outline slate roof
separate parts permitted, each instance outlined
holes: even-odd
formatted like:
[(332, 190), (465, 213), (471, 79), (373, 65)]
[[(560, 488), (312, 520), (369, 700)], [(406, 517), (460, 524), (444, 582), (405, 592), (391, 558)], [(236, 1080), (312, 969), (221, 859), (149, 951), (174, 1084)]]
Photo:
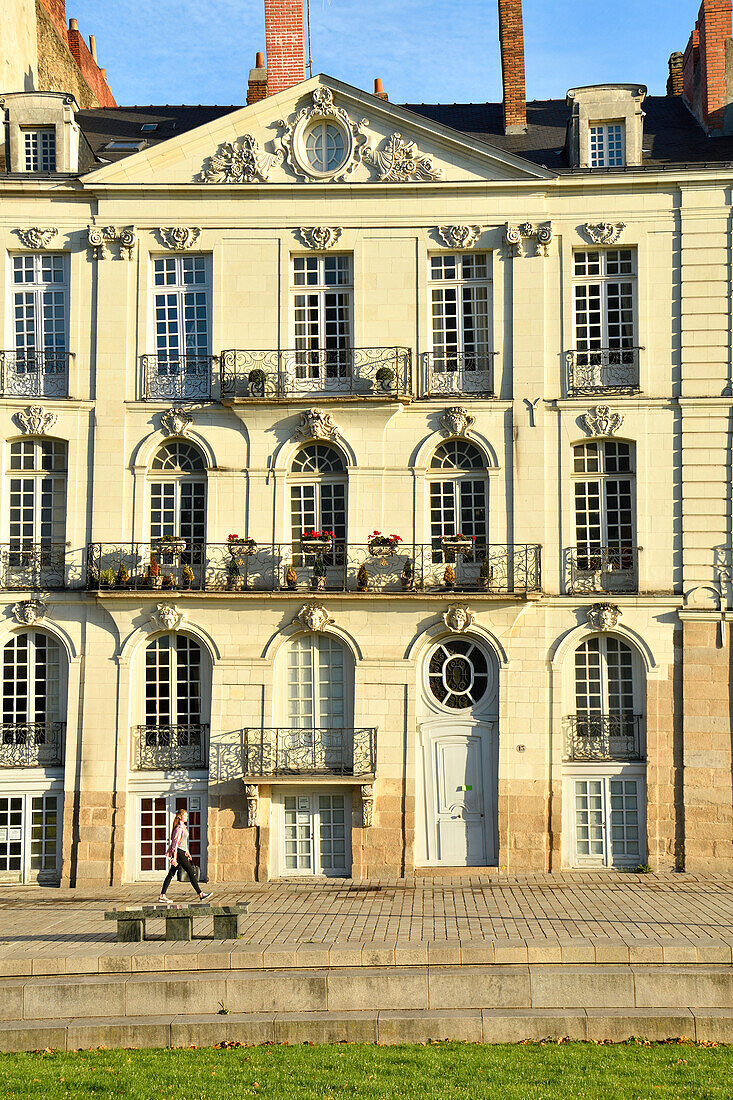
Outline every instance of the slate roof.
[[(458, 104), (402, 104), (404, 108), (497, 148), (508, 151), (553, 171), (569, 172), (565, 133), (570, 113), (564, 99), (528, 102), (527, 106), (528, 130), (526, 134), (504, 135), (502, 103)], [(219, 106), (165, 105), (125, 107), (80, 111), (77, 117), (92, 156), (105, 162), (123, 159), (131, 151), (113, 151), (106, 148), (110, 141), (144, 142), (149, 147), (240, 109), (242, 105)], [(733, 137), (709, 138), (685, 105), (681, 97), (649, 96), (644, 101), (644, 167), (656, 170), (674, 166), (733, 163)], [(156, 131), (142, 132), (141, 126), (157, 123)], [(608, 173), (623, 172), (628, 169), (604, 169)]]

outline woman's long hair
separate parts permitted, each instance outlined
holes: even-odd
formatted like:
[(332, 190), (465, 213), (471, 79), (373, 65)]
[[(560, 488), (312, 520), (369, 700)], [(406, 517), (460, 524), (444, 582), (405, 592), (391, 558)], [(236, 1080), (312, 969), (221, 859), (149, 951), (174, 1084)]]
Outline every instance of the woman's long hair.
[(173, 820), (172, 828), (172, 832), (182, 820), (183, 814), (187, 812), (186, 808), (181, 808), (177, 810)]

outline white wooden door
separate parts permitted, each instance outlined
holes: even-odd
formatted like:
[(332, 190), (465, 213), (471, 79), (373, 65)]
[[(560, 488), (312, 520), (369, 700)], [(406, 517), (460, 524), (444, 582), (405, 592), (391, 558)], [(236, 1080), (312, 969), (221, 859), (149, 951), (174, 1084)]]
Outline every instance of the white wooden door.
[(575, 863), (580, 866), (636, 866), (644, 861), (645, 851), (643, 832), (643, 781), (637, 777), (630, 778), (620, 775), (611, 777), (575, 777), (572, 782), (573, 798)]
[(348, 875), (351, 868), (350, 797), (346, 793), (322, 791), (300, 791), (283, 795), (283, 813), (280, 848), (280, 872), (285, 875)]
[(427, 777), (426, 792), (428, 819), (428, 862), (448, 866), (486, 866), (497, 862), (497, 810), (496, 799), (497, 747), (494, 725), (489, 723), (463, 724), (456, 721), (431, 728), (425, 748)]

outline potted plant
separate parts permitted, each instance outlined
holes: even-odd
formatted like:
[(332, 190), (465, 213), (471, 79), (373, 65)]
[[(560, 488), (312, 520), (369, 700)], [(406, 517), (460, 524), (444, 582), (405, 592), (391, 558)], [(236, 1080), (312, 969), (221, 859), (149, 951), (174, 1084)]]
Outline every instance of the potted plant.
[(333, 545), (334, 537), (333, 532), (324, 530), (318, 531), (312, 529), (301, 532), (301, 552), (309, 554), (314, 554), (318, 555), (331, 549)]
[(478, 577), (478, 587), (484, 590), (488, 589), (492, 579), (492, 571), (490, 566), (488, 557), (485, 556), (482, 561), (481, 564)]
[(318, 553), (315, 559), (313, 566), (311, 580), (311, 588), (321, 590), (325, 589), (326, 577), (326, 567), (324, 562), (322, 553)]
[(102, 571), (99, 576), (99, 581), (100, 587), (109, 588), (114, 587), (116, 578), (115, 572), (111, 567)]
[(367, 570), (366, 565), (362, 563), (357, 573), (357, 587), (359, 591), (367, 591), (369, 583), (369, 574)]
[(193, 586), (195, 580), (193, 571), (190, 565), (184, 564), (182, 571), (182, 587), (187, 590), (190, 590)]
[(175, 581), (173, 575), (170, 573), (165, 573), (162, 578), (162, 589), (171, 589), (175, 587)]
[(123, 564), (120, 564), (116, 574), (115, 580), (117, 587), (123, 588), (129, 586), (130, 577), (129, 573)]
[(375, 379), (381, 390), (386, 392), (390, 390), (395, 377), (395, 373), (393, 369), (383, 364), (377, 371), (375, 375)]
[(292, 564), (287, 567), (285, 574), (285, 579), (288, 589), (293, 590), (297, 587), (297, 574)]
[(148, 567), (147, 574), (151, 587), (155, 589), (158, 589), (162, 587), (163, 579), (160, 572), (160, 566), (155, 555), (156, 554), (151, 554), (151, 559)]
[(465, 535), (461, 533), (443, 536), (441, 541), (443, 550), (449, 552), (462, 554), (464, 558), (473, 555), (476, 538), (472, 535)]
[(412, 588), (414, 576), (414, 570), (412, 560), (408, 558), (403, 567), (400, 578), (403, 591)]
[(367, 540), (367, 547), (371, 556), (378, 557), (390, 556), (395, 553), (399, 545), (402, 541), (401, 537), (395, 534), (387, 535), (383, 535), (379, 530), (374, 530)]
[(449, 563), (445, 568), (443, 575), (443, 582), (446, 589), (451, 589), (455, 587), (456, 581), (456, 575), (454, 567)]
[(233, 557), (229, 562), (227, 566), (227, 574), (228, 588), (231, 590), (241, 590), (243, 586), (244, 580), (241, 573), (239, 562)]
[(257, 543), (253, 538), (249, 537), (241, 538), (236, 534), (229, 534), (227, 540), (227, 547), (232, 557), (240, 560), (245, 557), (254, 555), (257, 551)]
[(264, 396), (266, 379), (266, 375), (264, 370), (260, 368), (255, 368), (249, 372), (248, 379), (249, 391), (251, 396), (258, 397)]
[(178, 557), (186, 551), (187, 545), (186, 540), (178, 536), (172, 535), (164, 535), (156, 540), (157, 549), (164, 561), (174, 559)]

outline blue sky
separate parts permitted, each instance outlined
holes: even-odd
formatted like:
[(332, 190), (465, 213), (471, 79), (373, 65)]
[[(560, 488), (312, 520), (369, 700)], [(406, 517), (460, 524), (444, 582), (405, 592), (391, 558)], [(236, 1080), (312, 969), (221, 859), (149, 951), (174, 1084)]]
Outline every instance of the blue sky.
[[(322, 71), (371, 91), (374, 77), (381, 76), (391, 100), (398, 102), (476, 102), (501, 99), (496, 0), (310, 0), (314, 73)], [(257, 49), (264, 49), (264, 0), (67, 0), (67, 14), (77, 18), (82, 35), (96, 34), (99, 62), (105, 68), (118, 104), (179, 103), (244, 103), (248, 73)], [(646, 83), (651, 94), (664, 94), (669, 53), (684, 49), (697, 12), (698, 0), (579, 0), (523, 0), (528, 98), (561, 97), (570, 86), (614, 81)]]

